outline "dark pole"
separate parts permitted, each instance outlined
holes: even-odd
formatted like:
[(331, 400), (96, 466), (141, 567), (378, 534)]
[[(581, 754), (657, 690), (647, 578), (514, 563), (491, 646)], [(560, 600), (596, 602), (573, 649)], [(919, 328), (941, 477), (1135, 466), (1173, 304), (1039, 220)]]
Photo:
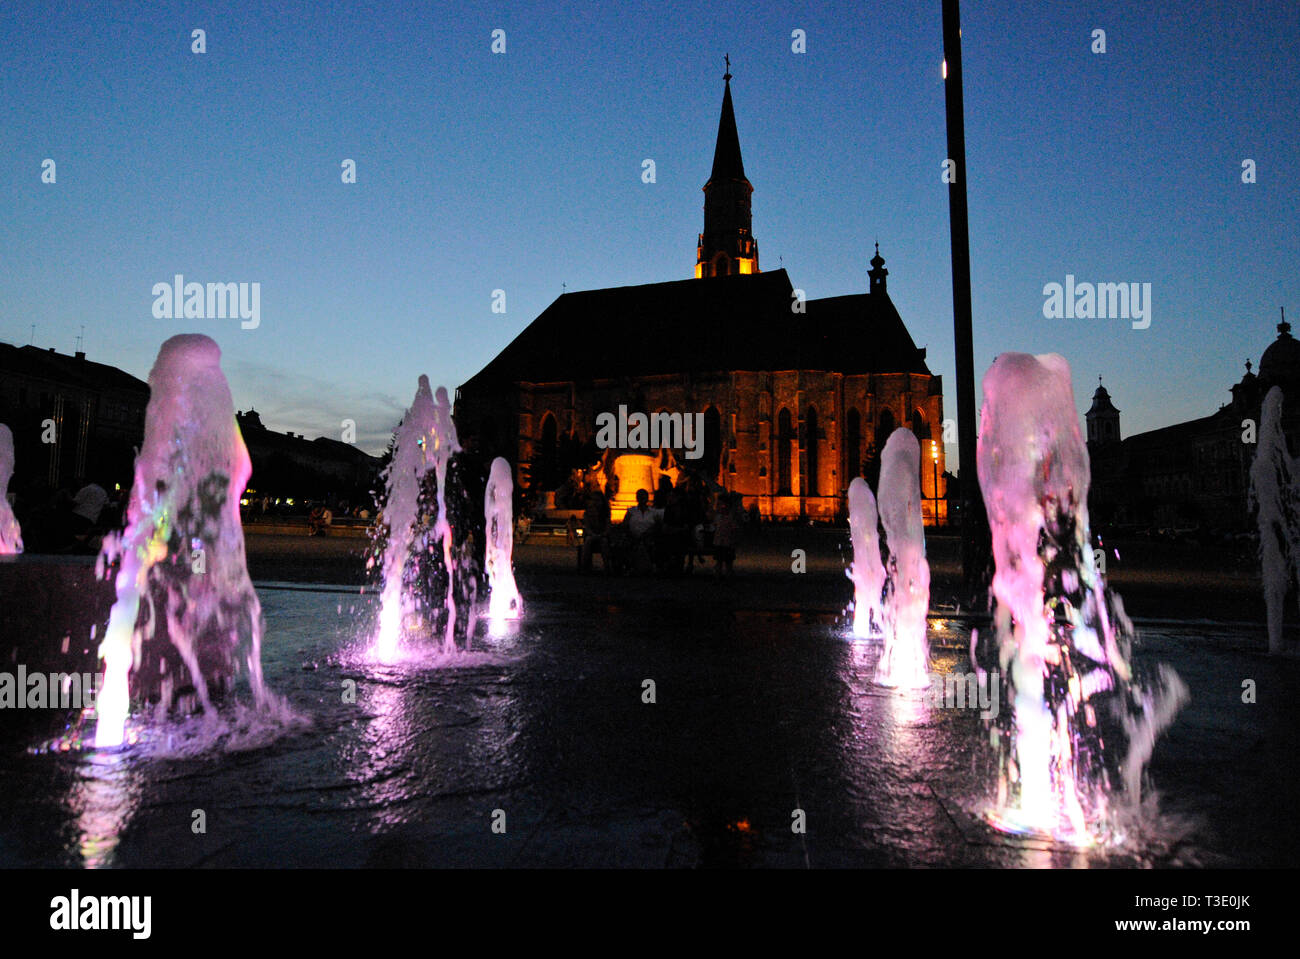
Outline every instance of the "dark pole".
[(944, 53), (946, 69), (945, 91), (948, 156), (955, 166), (953, 182), (949, 184), (958, 427), (960, 470), (960, 498), (962, 513), (962, 559), (965, 600), (978, 601), (988, 584), (988, 564), (991, 547), (986, 513), (978, 485), (976, 465), (976, 416), (973, 359), (972, 321), (960, 37), (959, 0), (942, 0)]

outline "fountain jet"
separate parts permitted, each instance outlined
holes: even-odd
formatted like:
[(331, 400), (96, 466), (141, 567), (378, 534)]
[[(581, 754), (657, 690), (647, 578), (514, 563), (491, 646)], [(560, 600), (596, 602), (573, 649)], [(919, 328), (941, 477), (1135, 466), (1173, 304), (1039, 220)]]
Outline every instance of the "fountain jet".
[(223, 687), (245, 668), (257, 706), (262, 709), (270, 698), (263, 684), (260, 654), (262, 627), (261, 606), (247, 574), (239, 502), (251, 473), (250, 460), (235, 419), (231, 393), (220, 367), (220, 349), (212, 339), (199, 333), (172, 336), (162, 346), (149, 377), (151, 396), (146, 410), (144, 443), (137, 457), (124, 531), (105, 538), (98, 566), (103, 573), (117, 560), (116, 597), (99, 653), (105, 664), (104, 686), (97, 700), (95, 746), (109, 749), (123, 743), (130, 704), (129, 676), (149, 643), (165, 636), (186, 666), (197, 699), (206, 712), (211, 709), (212, 686)]
[(7, 498), (8, 485), (13, 473), (15, 461), (12, 434), (7, 424), (0, 424), (0, 555), (18, 554), (24, 551), (20, 527)]
[(882, 597), (886, 574), (880, 555), (876, 501), (865, 479), (858, 477), (851, 481), (848, 491), (849, 520), (853, 562), (847, 574), (854, 584), (853, 636), (866, 639), (874, 633), (883, 634), (884, 627)]
[(880, 517), (886, 536), (889, 555), (884, 606), (885, 644), (876, 672), (876, 682), (888, 687), (921, 688), (929, 687), (927, 626), (930, 574), (926, 558), (921, 502), (919, 441), (909, 429), (899, 429), (891, 433), (883, 449), (880, 482)]
[(1283, 392), (1274, 385), (1263, 402), (1257, 448), (1250, 472), (1250, 497), (1256, 511), (1259, 534), (1259, 550), (1266, 607), (1269, 651), (1273, 654), (1282, 653), (1284, 608), (1288, 588), (1293, 580), (1300, 586), (1300, 473), (1288, 450), (1282, 424)]
[(460, 451), (446, 389), (440, 386), (434, 396), (427, 376), (421, 375), (413, 403), (404, 417), (395, 437), (392, 459), (385, 476), (386, 486), (383, 514), (387, 534), (382, 559), (383, 582), (378, 630), (372, 648), (372, 655), (381, 662), (392, 662), (397, 656), (405, 621), (418, 605), (417, 592), (406, 583), (411, 551), (417, 544), (417, 531), (421, 524), (421, 488), (427, 474), (432, 469), (436, 484), (436, 519), (431, 538), (440, 545), (447, 576), (447, 589), (444, 603), (447, 615), (443, 652), (455, 653), (454, 632), (457, 608), (454, 600), (455, 563), (452, 551), (452, 529), (448, 519), (445, 493), (450, 456)]
[(512, 569), (513, 517), (512, 501), (513, 487), (510, 465), (504, 458), (498, 457), (492, 463), (485, 494), (484, 514), (485, 518), (485, 563), (489, 584), (489, 627), (495, 632), (500, 632), (506, 620), (517, 619), (521, 613), (522, 601), (515, 582)]
[(445, 490), (448, 466), (452, 455), (461, 451), (452, 415), (452, 408), (446, 388), (441, 386), (437, 389), (434, 413), (431, 454), (436, 479), (437, 518), (433, 537), (441, 541), (447, 580), (445, 606), (447, 614), (443, 647), (444, 653), (450, 654), (456, 651), (454, 636), (456, 609), (454, 593), (456, 566), (452, 549), (452, 530), (447, 514)]
[(978, 475), (992, 530), (995, 571), (992, 584), (999, 665), (1009, 685), (1010, 727), (1002, 729), (997, 803), (989, 818), (1004, 831), (1042, 835), (1076, 845), (1090, 845), (1099, 839), (1109, 817), (1107, 776), (1096, 699), (1111, 690), (1128, 704), (1122, 720), (1130, 735), (1130, 750), (1123, 775), (1134, 792), (1156, 734), (1168, 723), (1187, 692), (1171, 669), (1161, 671), (1161, 687), (1151, 692), (1132, 685), (1126, 647), (1131, 628), (1118, 601), (1107, 594), (1092, 551), (1087, 506), (1090, 475), (1088, 454), (1081, 436), (1068, 364), (1061, 356), (1006, 353), (998, 357), (983, 380), (984, 397), (977, 457)]
[(391, 662), (396, 657), (406, 618), (413, 604), (412, 596), (404, 587), (405, 573), (417, 526), (421, 483), (433, 463), (436, 413), (428, 377), (421, 374), (415, 396), (397, 431), (391, 460), (386, 473), (386, 492), (383, 510), (383, 518), (387, 533), (382, 562), (383, 585), (378, 629), (372, 651), (375, 658), (382, 662)]

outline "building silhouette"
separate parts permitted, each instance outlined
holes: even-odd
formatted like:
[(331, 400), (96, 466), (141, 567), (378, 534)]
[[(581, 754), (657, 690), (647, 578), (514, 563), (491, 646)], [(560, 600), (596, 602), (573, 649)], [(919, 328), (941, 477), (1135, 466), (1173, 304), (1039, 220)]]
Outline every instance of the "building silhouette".
[[(145, 416), (151, 390), (146, 382), (114, 366), (90, 361), (81, 350), (70, 356), (28, 345), (21, 347), (0, 343), (0, 421), (12, 429), (15, 451), (15, 472), (11, 491), (38, 503), (60, 488), (74, 492), (85, 483), (97, 483), (109, 491), (128, 490), (133, 480), (136, 451), (143, 445)], [(364, 501), (375, 482), (381, 461), (349, 444), (323, 437), (311, 441), (298, 434), (266, 430), (255, 410), (236, 415), (254, 468), (249, 487), (275, 495), (304, 496), (332, 495)]]
[(1269, 390), (1276, 386), (1284, 392), (1283, 428), (1293, 454), (1300, 436), (1300, 343), (1292, 335), (1284, 317), (1275, 340), (1264, 352), (1256, 375), (1248, 359), (1242, 380), (1230, 387), (1231, 400), (1209, 415), (1121, 439), (1120, 416), (1104, 386), (1098, 386), (1085, 417), (1092, 470), (1090, 513), (1094, 523), (1123, 527), (1234, 533), (1254, 528), (1249, 502), (1250, 468), (1254, 457), (1262, 403)]
[[(830, 519), (842, 515), (848, 482), (862, 474), (875, 486), (884, 441), (895, 428), (911, 428), (921, 441), (925, 520), (932, 523), (944, 482), (942, 379), (931, 373), (888, 295), (886, 262), (876, 247), (866, 293), (807, 300), (783, 269), (762, 273), (752, 225), (752, 185), (745, 175), (727, 71), (712, 170), (704, 188), (704, 229), (697, 237), (694, 279), (561, 294), (489, 363), (456, 391), (455, 417), (461, 440), (487, 457), (502, 455), (516, 467), (516, 482), (542, 502), (577, 471), (591, 467), (605, 481), (617, 479), (616, 513), (636, 495), (634, 486), (652, 491), (665, 475), (675, 482), (691, 472), (737, 495), (766, 517)], [(681, 443), (655, 451), (597, 448), (597, 416), (624, 408), (630, 412), (703, 415), (703, 454), (692, 460)]]
[(82, 350), (69, 355), (28, 345), (21, 347), (0, 343), (0, 420), (13, 431), (15, 451), (15, 490), (44, 491), (78, 487), (93, 480), (111, 491), (117, 483), (128, 487), (132, 477), (135, 451), (141, 444), (149, 386), (143, 381), (115, 367), (88, 360)]

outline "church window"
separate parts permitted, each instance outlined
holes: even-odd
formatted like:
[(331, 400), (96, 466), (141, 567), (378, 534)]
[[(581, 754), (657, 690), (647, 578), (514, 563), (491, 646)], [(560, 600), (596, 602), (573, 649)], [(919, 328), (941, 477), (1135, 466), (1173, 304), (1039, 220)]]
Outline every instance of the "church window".
[(781, 408), (778, 417), (778, 428), (776, 458), (777, 482), (777, 495), (792, 495), (790, 466), (792, 451), (793, 430), (790, 412), (788, 408)]
[(818, 429), (817, 412), (815, 408), (810, 406), (805, 413), (803, 445), (805, 451), (804, 462), (806, 466), (806, 472), (801, 473), (800, 480), (801, 493), (805, 496), (818, 496)]
[(850, 480), (861, 475), (862, 467), (861, 430), (861, 418), (859, 412), (854, 408), (850, 408), (846, 416), (845, 444), (846, 454), (847, 478)]

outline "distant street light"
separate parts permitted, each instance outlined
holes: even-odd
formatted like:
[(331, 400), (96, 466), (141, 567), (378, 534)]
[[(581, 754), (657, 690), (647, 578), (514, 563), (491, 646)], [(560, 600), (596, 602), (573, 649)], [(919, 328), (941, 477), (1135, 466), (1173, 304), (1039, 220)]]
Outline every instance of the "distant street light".
[(938, 471), (937, 471), (939, 455), (937, 441), (932, 439), (931, 442), (932, 452), (933, 474), (934, 477), (933, 484), (935, 518), (935, 525), (937, 529), (940, 525)]

